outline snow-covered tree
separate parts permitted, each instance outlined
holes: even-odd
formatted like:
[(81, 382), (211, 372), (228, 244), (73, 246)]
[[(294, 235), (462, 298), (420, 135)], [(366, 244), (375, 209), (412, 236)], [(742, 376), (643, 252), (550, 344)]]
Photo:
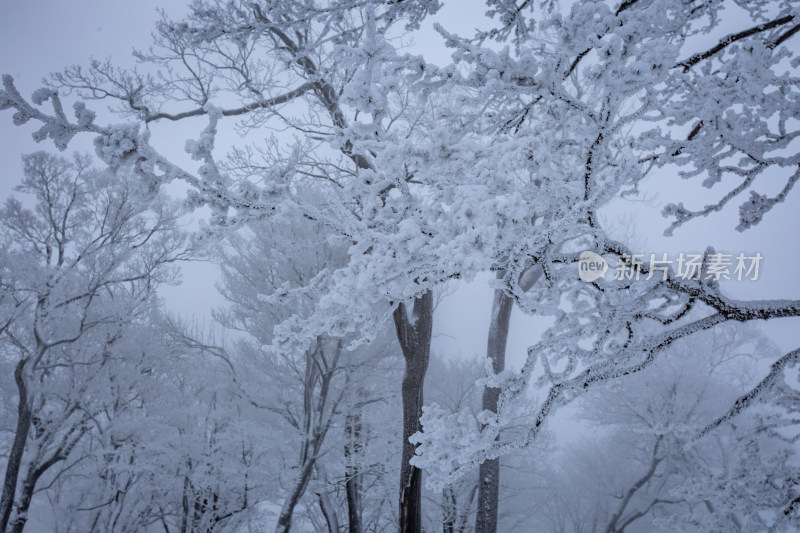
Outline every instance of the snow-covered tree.
[[(377, 341), (349, 349), (353, 336), (320, 335), (302, 350), (295, 345), (275, 348), (272, 343), (277, 330), (291, 318), (300, 328), (304, 317), (313, 314), (337, 270), (347, 263), (347, 244), (323, 224), (292, 213), (249, 224), (237, 233), (229, 235), (219, 254), (222, 275), (221, 292), (231, 305), (215, 314), (221, 325), (246, 333), (247, 337), (240, 344), (236, 364), (250, 375), (259, 377), (245, 386), (253, 403), (279, 416), (273, 426), (282, 427), (288, 454), (284, 461), (292, 466), (281, 481), (286, 487), (276, 531), (289, 531), (295, 513), (308, 491), (314, 493), (328, 531), (338, 531), (338, 524), (344, 520), (336, 498), (339, 482), (344, 487), (347, 521), (350, 531), (363, 531), (363, 484), (370, 475), (365, 472), (364, 455), (371, 422), (365, 410), (370, 404), (386, 401), (387, 391), (375, 383), (387, 383), (386, 377), (374, 375), (388, 369), (379, 359), (391, 360), (392, 349), (384, 330)], [(347, 321), (348, 307), (339, 310), (341, 321)], [(309, 189), (305, 194), (310, 198), (315, 193)], [(387, 431), (384, 424), (380, 424), (380, 431)]]
[[(394, 307), (398, 333), (408, 367), (403, 389), (405, 438), (419, 430), (424, 375), (429, 355), (432, 282), (443, 278), (437, 263), (413, 259), (413, 252), (431, 233), (421, 211), (413, 174), (404, 148), (427, 109), (409, 88), (426, 70), (421, 59), (397, 54), (390, 41), (394, 27), (416, 28), (423, 17), (439, 7), (435, 0), (409, 2), (347, 2), (328, 5), (324, 2), (195, 2), (186, 21), (164, 20), (158, 25), (154, 49), (138, 56), (160, 70), (159, 76), (120, 71), (108, 63), (94, 62), (88, 69), (72, 68), (52, 80), (62, 89), (77, 90), (87, 99), (109, 99), (121, 105), (129, 123), (101, 126), (85, 104), (77, 104), (74, 123), (64, 114), (56, 88), (38, 91), (33, 105), (50, 100), (58, 111), (49, 117), (23, 100), (7, 76), (0, 107), (25, 106), (15, 119), (19, 124), (35, 118), (46, 123), (36, 138), (52, 137), (61, 148), (79, 131), (96, 133), (98, 155), (111, 166), (130, 165), (151, 185), (181, 178), (193, 186), (193, 202), (213, 206), (217, 224), (229, 225), (270, 215), (274, 210), (292, 208), (351, 238), (349, 267), (342, 270), (319, 307), (298, 332), (290, 327), (278, 338), (302, 348), (320, 334), (340, 335), (359, 330), (369, 333), (384, 317), (368, 318), (365, 311), (381, 300)], [(186, 120), (204, 115), (209, 121), (199, 139), (187, 141), (187, 151), (202, 164), (196, 169), (183, 169), (151, 145), (147, 128), (162, 122)], [(238, 146), (227, 163), (218, 162), (212, 151), (221, 118), (241, 117), (239, 124), (252, 133), (264, 127), (288, 128), (298, 135), (297, 141), (281, 142), (274, 136), (265, 143)], [(415, 449), (404, 437), (401, 482), (402, 518), (417, 524), (421, 476), (408, 462)], [(310, 204), (294, 188), (300, 180), (323, 184), (328, 201), (322, 206)], [(345, 304), (353, 309), (343, 323), (336, 309)], [(406, 313), (406, 300), (415, 300)]]
[(597, 388), (579, 401), (580, 418), (586, 422), (570, 428), (583, 437), (562, 447), (555, 461), (538, 474), (549, 482), (539, 484), (535, 498), (540, 506), (528, 518), (553, 531), (773, 531), (790, 530), (776, 518), (778, 507), (793, 492), (793, 479), (797, 474), (796, 455), (791, 438), (800, 428), (792, 421), (793, 428), (784, 425), (782, 438), (767, 435), (759, 418), (769, 412), (775, 420), (775, 408), (766, 403), (733, 424), (726, 424), (709, 439), (697, 437), (740, 394), (751, 386), (759, 364), (775, 354), (775, 349), (753, 327), (729, 328), (698, 335), (694, 342), (678, 342), (648, 369)]
[[(686, 179), (702, 175), (708, 188), (741, 180), (707, 208), (692, 211), (679, 205), (667, 207), (664, 214), (674, 219), (670, 231), (698, 216), (711, 214), (764, 181), (765, 171), (782, 177), (785, 188), (774, 198), (756, 194), (743, 200), (739, 230), (750, 228), (787, 195), (797, 177), (798, 154), (786, 149), (799, 134), (789, 117), (798, 109), (791, 49), (784, 44), (798, 31), (792, 2), (687, 4), (676, 2), (627, 1), (619, 3), (581, 2), (562, 9), (548, 2), (491, 2), (497, 27), (470, 40), (445, 33), (458, 64), (442, 73), (459, 98), (454, 104), (463, 120), (448, 122), (450, 138), (461, 138), (437, 172), (441, 177), (483, 176), (481, 194), (470, 197), (470, 223), (493, 229), (495, 270), (505, 271), (504, 288), (527, 312), (552, 315), (557, 319), (543, 341), (532, 347), (521, 373), (501, 375), (495, 385), (504, 387), (497, 416), (487, 415), (484, 430), (453, 450), (453, 433), (464, 433), (456, 417), (432, 409), (426, 419), (431, 428), (417, 437), (421, 454), (414, 462), (439, 474), (453, 467), (455, 475), (534, 440), (551, 412), (595, 385), (645, 368), (673, 341), (726, 322), (798, 316), (800, 305), (794, 300), (740, 302), (728, 297), (707, 269), (699, 280), (683, 278), (677, 268), (658, 270), (632, 264), (632, 250), (612, 237), (601, 222), (601, 209), (619, 194), (636, 194), (649, 176), (681, 171)], [(612, 268), (630, 269), (636, 278), (582, 283), (575, 278), (581, 250), (592, 250), (604, 256)], [(523, 437), (501, 431), (530, 400), (526, 386), (535, 379), (539, 386), (539, 408)], [(539, 283), (526, 293), (519, 284), (524, 274), (537, 265), (544, 271)], [(781, 358), (771, 380), (798, 357), (794, 351)], [(707, 266), (720, 256), (711, 248), (701, 260)], [(722, 25), (733, 21), (739, 29), (730, 33)], [(463, 124), (462, 137), (452, 131)]]
[[(392, 312), (407, 367), (402, 389), (403, 411), (400, 530), (419, 530), (420, 466), (431, 468), (433, 482), (444, 482), (535, 440), (550, 413), (597, 384), (645, 369), (673, 341), (728, 322), (800, 316), (797, 300), (740, 302), (727, 296), (714, 276), (687, 279), (674, 269), (655, 270), (639, 265), (625, 243), (614, 240), (601, 221), (601, 210), (621, 194), (636, 195), (648, 177), (674, 171), (721, 192), (711, 204), (697, 208), (678, 203), (664, 210), (673, 230), (697, 218), (714, 214), (735, 200), (740, 203), (739, 231), (752, 228), (786, 198), (798, 177), (796, 61), (790, 44), (799, 29), (794, 1), (688, 3), (677, 0), (588, 1), (562, 6), (553, 2), (488, 0), (495, 28), (465, 39), (442, 31), (455, 63), (440, 69), (397, 51), (392, 39), (403, 27), (413, 31), (439, 4), (432, 0), (397, 2), (194, 2), (185, 20), (159, 23), (154, 49), (137, 55), (158, 73), (120, 71), (104, 61), (67, 69), (26, 101), (6, 75), (0, 107), (15, 109), (15, 122), (40, 121), (36, 139), (51, 138), (62, 148), (80, 131), (95, 134), (98, 155), (111, 167), (131, 166), (149, 187), (177, 178), (191, 185), (192, 202), (213, 207), (212, 223), (228, 227), (290, 211), (325, 225), (348, 242), (348, 256), (309, 315), (288, 319), (277, 331), (274, 343), (303, 349), (319, 336), (370, 335), (384, 317), (373, 312), (377, 303)], [(406, 438), (419, 427), (423, 380), (429, 357), (433, 291), (445, 280), (493, 270), (503, 274), (496, 287), (530, 313), (553, 315), (555, 323), (518, 374), (506, 372), (487, 383), (489, 399), (478, 428), (460, 426), (458, 415), (431, 408), (413, 466), (408, 463), (416, 448)], [(150, 129), (201, 118), (208, 123), (197, 139), (187, 139), (186, 150), (200, 164), (184, 168), (153, 144)], [(589, 249), (632, 275), (626, 279), (581, 284), (575, 274), (581, 251)], [(798, 360), (796, 349), (776, 360), (769, 376), (730, 410), (730, 418), (756, 398), (776, 393), (783, 371)], [(213, 147), (229, 116), (247, 137), (222, 161)], [(526, 387), (535, 378), (539, 386), (538, 410), (526, 431), (503, 432), (530, 403)], [(111, 100), (125, 124), (99, 124), (86, 102)], [(59, 91), (79, 93), (72, 119), (64, 112)], [(488, 505), (482, 528), (494, 531), (496, 505)], [(326, 201), (307, 200), (303, 187), (313, 182)], [(760, 192), (771, 175), (782, 184), (775, 194)], [(261, 138), (271, 128), (288, 129), (295, 137), (273, 135)], [(797, 516), (797, 498), (784, 504), (787, 516)], [(723, 258), (709, 248), (704, 264)], [(539, 279), (529, 291), (524, 290), (531, 274)], [(495, 409), (492, 388), (503, 390)]]
[(70, 468), (49, 480), (43, 495), (49, 497), (50, 513), (40, 504), (35, 525), (58, 532), (168, 530), (186, 532), (235, 531), (240, 525), (259, 518), (259, 504), (268, 497), (272, 485), (270, 447), (256, 444), (265, 441), (268, 435), (267, 419), (247, 402), (234, 368), (222, 348), (194, 339), (187, 328), (154, 309), (129, 329), (117, 344), (113, 358), (99, 382), (106, 385), (106, 395), (114, 399), (93, 421), (96, 427), (72, 451)]
[[(476, 384), (485, 372), (481, 360), (471, 359), (445, 358), (440, 355), (433, 355), (427, 378), (427, 388), (430, 392), (429, 399), (451, 412), (469, 411), (472, 415), (468, 423), (479, 426), (477, 416), (481, 409), (479, 390)], [(474, 518), (478, 488), (478, 478), (473, 475), (468, 475), (454, 484), (445, 486), (438, 495), (431, 494), (427, 497), (434, 503), (427, 510), (428, 520), (426, 526), (433, 530), (441, 528), (444, 533), (458, 533), (470, 530), (470, 525)]]
[(0, 510), (0, 530), (22, 532), (37, 482), (52, 467), (68, 459), (71, 452), (117, 399), (103, 393), (110, 378), (104, 371), (115, 356), (115, 345), (125, 334), (127, 325), (150, 306), (156, 285), (173, 280), (175, 263), (190, 256), (189, 241), (175, 226), (179, 211), (124, 168), (118, 174), (90, 169), (88, 158), (79, 156), (69, 160), (40, 152), (24, 157), (24, 178), (18, 190), (31, 196), (31, 208), (12, 196), (0, 210), (0, 237), (8, 259), (3, 272), (3, 300), (11, 300), (1, 339), (4, 358), (13, 362), (13, 374), (16, 390), (16, 419), (11, 429)]

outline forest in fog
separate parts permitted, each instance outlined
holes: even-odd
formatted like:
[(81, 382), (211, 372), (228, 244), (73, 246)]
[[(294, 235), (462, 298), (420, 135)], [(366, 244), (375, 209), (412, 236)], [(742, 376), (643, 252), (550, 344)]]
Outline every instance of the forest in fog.
[[(25, 60), (25, 49), (3, 51), (0, 115), (7, 137), (32, 135), (39, 147), (3, 164), (0, 230), (0, 533), (247, 533), (251, 532), (552, 533), (771, 532), (800, 531), (800, 284), (796, 275), (800, 149), (800, 0), (273, 0), (188, 0), (178, 16), (161, 11), (147, 46), (126, 59), (76, 57), (31, 90), (9, 73), (11, 55)], [(181, 282), (220, 299), (208, 316), (179, 311)], [(448, 335), (471, 336), (477, 328), (470, 316), (482, 316), (480, 344), (449, 351), (436, 342), (438, 323), (458, 324)], [(451, 28), (457, 12), (470, 29)]]

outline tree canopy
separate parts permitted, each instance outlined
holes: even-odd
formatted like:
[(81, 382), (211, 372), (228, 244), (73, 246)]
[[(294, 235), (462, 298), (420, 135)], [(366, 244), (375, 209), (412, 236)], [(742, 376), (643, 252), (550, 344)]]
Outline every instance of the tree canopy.
[[(666, 236), (733, 208), (739, 213), (735, 231), (757, 231), (760, 221), (777, 215), (800, 175), (800, 98), (797, 54), (798, 4), (793, 0), (705, 2), (673, 0), (582, 1), (486, 0), (491, 28), (460, 36), (436, 25), (452, 61), (439, 67), (404, 51), (400, 43), (440, 10), (438, 0), (233, 1), (195, 0), (184, 19), (161, 18), (150, 49), (134, 52), (140, 66), (130, 71), (99, 59), (58, 72), (28, 98), (19, 93), (10, 74), (3, 77), (0, 109), (12, 109), (15, 124), (40, 123), (34, 138), (65, 150), (76, 135), (93, 134), (96, 155), (108, 168), (94, 180), (120, 179), (115, 195), (136, 187), (144, 207), (168, 181), (181, 180), (188, 186), (185, 206), (210, 209), (202, 238), (225, 248), (226, 293), (237, 300), (228, 322), (251, 333), (262, 349), (301, 358), (317, 376), (304, 383), (308, 394), (337, 367), (321, 368), (325, 344), (335, 352), (371, 345), (392, 316), (406, 369), (401, 388), (403, 411), (400, 531), (418, 531), (420, 493), (415, 491), (423, 468), (434, 490), (451, 487), (483, 463), (531, 446), (541, 436), (553, 414), (578, 398), (656, 367), (674, 346), (725, 326), (800, 316), (800, 299), (735, 299), (726, 288), (738, 277), (756, 275), (758, 256), (708, 247), (694, 258), (691, 272), (685, 257), (639, 253), (602, 216), (616, 198), (639, 198), (651, 180), (696, 182), (698, 196), (664, 206)], [(551, 317), (552, 323), (520, 368), (488, 373), (483, 384), (500, 390), (495, 409), (428, 407), (420, 420), (433, 317), (433, 295), (452, 279), (470, 280), (489, 271), (496, 275), (495, 288), (527, 314)], [(800, 347), (770, 358), (767, 372), (696, 430), (693, 439), (705, 439), (766, 404), (785, 406), (783, 437), (794, 439), (796, 390), (788, 376), (797, 369)], [(44, 187), (45, 207), (34, 217), (9, 200), (3, 217), (19, 221), (4, 238), (10, 251), (53, 227), (51, 236), (31, 247), (45, 256), (39, 268), (58, 269), (73, 249), (63, 247), (56, 207), (66, 216), (75, 195)], [(772, 497), (743, 499), (772, 506), (769, 530), (784, 530), (800, 519), (797, 480), (793, 490), (762, 489)], [(184, 140), (189, 166), (154, 140), (152, 131), (176, 123), (201, 128)], [(578, 276), (588, 253), (611, 272), (586, 282)], [(104, 256), (88, 275), (95, 293), (112, 283), (92, 273), (108, 273), (116, 263)], [(264, 251), (274, 263), (260, 264), (246, 248), (249, 242), (284, 240)], [(165, 240), (163, 254), (129, 263), (137, 267), (166, 263), (180, 247)], [(90, 249), (99, 237), (84, 227), (107, 220), (94, 211), (77, 227)], [(0, 301), (11, 325), (20, 305), (12, 288)], [(93, 107), (109, 103), (114, 119), (100, 121)], [(752, 434), (725, 434), (747, 449)], [(320, 401), (318, 428), (333, 421)], [(16, 479), (2, 498), (10, 513)], [(656, 435), (653, 461), (668, 443)], [(623, 530), (621, 513), (609, 522)], [(85, 292), (64, 304), (87, 301)], [(143, 228), (143, 244), (155, 246)], [(755, 517), (755, 507), (740, 512)]]

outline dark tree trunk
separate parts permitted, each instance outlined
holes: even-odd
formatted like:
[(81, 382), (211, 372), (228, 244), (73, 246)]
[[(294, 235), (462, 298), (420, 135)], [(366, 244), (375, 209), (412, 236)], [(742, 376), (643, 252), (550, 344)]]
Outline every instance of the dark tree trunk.
[(14, 374), (19, 396), (18, 401), (18, 416), (14, 440), (8, 458), (4, 480), (2, 496), (0, 500), (0, 532), (6, 531), (11, 513), (15, 496), (18, 477), (22, 463), (22, 459), (32, 422), (32, 413), (27, 393), (27, 387), (25, 383), (23, 373), (27, 359), (21, 359), (16, 366)]
[(17, 509), (14, 520), (11, 521), (7, 530), (10, 533), (22, 533), (22, 532), (27, 521), (27, 512), (29, 508), (36, 480), (30, 478), (32, 477), (29, 473), (21, 488), (21, 492)]
[(406, 306), (402, 303), (394, 310), (394, 319), (397, 335), (406, 363), (405, 373), (402, 385), (403, 422), (399, 512), (399, 533), (421, 533), (421, 513), (422, 471), (408, 463), (415, 453), (415, 446), (408, 441), (409, 437), (421, 429), (419, 419), (422, 413), (423, 397), (423, 384), (429, 361), (433, 311), (433, 299), (431, 290), (415, 299), (413, 304), (412, 317), (408, 316)]
[(293, 513), (294, 509), (302, 497), (311, 477), (315, 461), (311, 458), (302, 467), (291, 493), (283, 505), (275, 530), (276, 533), (288, 533), (291, 528)]
[(443, 489), (442, 494), (442, 505), (443, 509), (442, 528), (443, 533), (454, 533), (458, 510), (456, 497), (453, 489), (448, 486)]
[[(492, 459), (484, 462), (479, 466), (478, 493), (475, 533), (496, 533), (497, 529), (499, 493), (500, 466), (499, 459)], [(491, 362), (494, 374), (504, 370), (507, 341), (514, 300), (503, 289), (495, 289), (487, 345), (487, 356)], [(485, 387), (482, 402), (482, 409), (497, 412), (500, 389), (492, 387)], [(524, 291), (530, 290), (542, 274), (542, 269), (535, 267), (524, 272), (519, 281), (520, 288)], [(505, 275), (505, 271), (498, 271), (496, 279), (502, 279)]]
[(28, 512), (34, 491), (37, 483), (41, 476), (50, 468), (57, 463), (63, 460), (62, 450), (59, 449), (52, 457), (40, 465), (35, 467), (32, 465), (26, 476), (21, 488), (16, 519), (10, 524), (9, 533), (22, 533), (27, 521)]
[(361, 435), (361, 414), (360, 407), (356, 407), (353, 411), (347, 414), (345, 420), (345, 445), (344, 449), (345, 459), (345, 470), (346, 480), (345, 484), (348, 515), (348, 533), (362, 533), (362, 514), (361, 473), (362, 459), (361, 454), (362, 450)]
[(337, 508), (331, 500), (329, 493), (329, 489), (330, 485), (328, 479), (327, 472), (323, 465), (319, 462), (315, 461), (315, 468), (317, 472), (317, 477), (320, 485), (316, 492), (318, 504), (326, 524), (328, 533), (340, 533), (340, 529)]
[[(495, 533), (497, 529), (498, 503), (500, 466), (499, 459), (491, 459), (482, 463), (479, 468), (478, 491), (478, 498), (475, 533)], [(498, 373), (504, 370), (505, 364), (505, 356), (511, 311), (513, 307), (513, 299), (501, 289), (495, 289), (487, 346), (487, 357), (491, 360), (493, 372)], [(485, 387), (483, 392), (482, 409), (497, 412), (500, 389), (492, 387)], [(498, 273), (498, 278), (502, 277), (502, 273)]]
[[(188, 476), (184, 476), (182, 498), (182, 507), (180, 533), (189, 533), (189, 515), (190, 511), (189, 506), (189, 502), (191, 490), (191, 484)], [(189, 458), (188, 463), (188, 470), (191, 471), (191, 461)]]

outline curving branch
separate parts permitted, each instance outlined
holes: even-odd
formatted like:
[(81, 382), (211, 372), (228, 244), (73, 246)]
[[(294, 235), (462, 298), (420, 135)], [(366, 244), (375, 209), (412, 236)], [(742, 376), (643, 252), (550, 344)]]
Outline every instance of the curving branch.
[(606, 528), (606, 533), (622, 533), (626, 527), (649, 512), (660, 500), (654, 499), (645, 510), (634, 513), (630, 516), (620, 525), (618, 525), (633, 496), (647, 484), (652, 478), (661, 462), (665, 459), (666, 455), (659, 457), (658, 454), (664, 435), (658, 435), (654, 444), (653, 448), (651, 461), (648, 470), (627, 490), (623, 496), (618, 509), (612, 516)]
[(771, 365), (770, 370), (766, 377), (748, 392), (737, 399), (728, 411), (713, 421), (702, 429), (693, 437), (693, 441), (699, 440), (705, 436), (725, 422), (735, 417), (742, 411), (748, 407), (761, 396), (782, 376), (784, 369), (800, 360), (800, 347), (786, 354)]
[[(246, 114), (258, 109), (266, 109), (289, 102), (311, 90), (317, 88), (315, 83), (307, 82), (288, 92), (269, 99), (256, 101), (240, 107), (221, 110), (221, 116), (237, 116)], [(145, 115), (144, 122), (148, 123), (163, 119), (173, 121), (177, 121), (188, 118), (206, 115), (207, 111), (202, 107), (193, 110), (172, 114), (163, 112)]]

